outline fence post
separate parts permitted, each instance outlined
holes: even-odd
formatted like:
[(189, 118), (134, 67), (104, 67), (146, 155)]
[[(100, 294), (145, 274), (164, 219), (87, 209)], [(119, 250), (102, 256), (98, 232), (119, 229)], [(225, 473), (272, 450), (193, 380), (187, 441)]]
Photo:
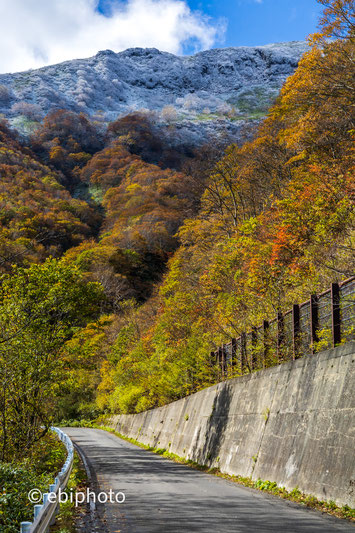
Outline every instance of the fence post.
[(227, 366), (226, 355), (225, 344), (222, 344), (222, 378), (223, 380), (227, 378), (228, 373), (227, 372)]
[(317, 329), (319, 329), (318, 312), (318, 297), (316, 294), (312, 294), (310, 300), (310, 320), (311, 342), (311, 352), (313, 355), (316, 351), (315, 345), (318, 341)]
[(277, 355), (278, 361), (280, 361), (281, 355), (282, 346), (284, 342), (284, 318), (282, 312), (279, 310), (277, 314)]
[(219, 347), (218, 350), (218, 370), (219, 368), (218, 374), (218, 378), (220, 382), (223, 378), (223, 373), (222, 360), (221, 347)]
[(251, 338), (252, 342), (251, 361), (251, 366), (252, 370), (257, 368), (257, 342), (257, 329), (256, 327), (252, 327)]
[(218, 349), (212, 353), (214, 353), (214, 362), (217, 369), (217, 381), (221, 380), (220, 379), (220, 374), (219, 357), (219, 351)]
[(216, 357), (215, 356), (215, 352), (213, 351), (210, 352), (209, 364), (211, 368), (212, 371), (212, 373), (215, 365), (216, 360), (215, 362)]
[(264, 358), (263, 362), (263, 366), (265, 369), (268, 357), (269, 351), (269, 334), (268, 336), (269, 330), (269, 321), (265, 320), (263, 320), (263, 339), (264, 349), (263, 358)]
[(292, 320), (293, 342), (293, 360), (297, 359), (300, 355), (299, 351), (300, 337), (300, 307), (297, 303), (293, 305), (292, 314)]
[(332, 327), (333, 347), (341, 343), (341, 321), (340, 298), (340, 289), (338, 283), (331, 283), (331, 303), (332, 323)]
[(241, 337), (241, 373), (244, 374), (246, 365), (246, 336), (245, 332), (242, 332)]
[(233, 369), (236, 365), (237, 361), (237, 342), (235, 338), (232, 338), (231, 343), (232, 348), (231, 361), (231, 366)]

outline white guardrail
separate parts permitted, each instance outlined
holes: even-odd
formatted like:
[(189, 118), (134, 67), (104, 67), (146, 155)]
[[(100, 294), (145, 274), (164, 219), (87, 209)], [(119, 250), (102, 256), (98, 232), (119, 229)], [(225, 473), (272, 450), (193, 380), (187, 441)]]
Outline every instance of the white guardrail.
[[(56, 432), (61, 441), (65, 444), (68, 453), (66, 461), (57, 477), (54, 479), (54, 484), (50, 485), (48, 493), (43, 494), (43, 505), (34, 505), (34, 522), (22, 522), (21, 525), (20, 533), (46, 533), (54, 522), (57, 509), (59, 505), (57, 497), (60, 489), (62, 491), (65, 489), (72, 469), (74, 456), (74, 447), (69, 437), (58, 428), (54, 427), (50, 427), (52, 431)], [(56, 498), (52, 497), (53, 502), (49, 500), (49, 494), (51, 493), (56, 494)]]

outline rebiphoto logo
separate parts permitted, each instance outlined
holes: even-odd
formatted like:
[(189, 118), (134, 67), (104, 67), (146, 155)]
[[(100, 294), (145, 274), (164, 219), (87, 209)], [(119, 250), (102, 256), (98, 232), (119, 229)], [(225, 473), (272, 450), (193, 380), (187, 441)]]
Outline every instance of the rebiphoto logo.
[[(121, 491), (116, 492), (111, 489), (107, 492), (102, 492), (96, 493), (88, 488), (85, 492), (59, 489), (58, 492), (49, 492), (45, 499), (51, 503), (58, 503), (60, 504), (68, 502), (75, 503), (75, 508), (82, 504), (91, 502), (104, 504), (109, 503), (116, 503), (121, 504), (125, 502), (125, 494)], [(38, 504), (42, 502), (44, 495), (39, 489), (32, 489), (28, 494), (28, 499), (33, 504)]]

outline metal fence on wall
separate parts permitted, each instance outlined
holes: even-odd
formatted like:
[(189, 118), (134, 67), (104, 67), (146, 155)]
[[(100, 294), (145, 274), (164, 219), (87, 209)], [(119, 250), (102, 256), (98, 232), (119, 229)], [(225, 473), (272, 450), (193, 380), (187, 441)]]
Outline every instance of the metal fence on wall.
[(313, 354), (351, 340), (355, 340), (355, 276), (339, 284), (333, 282), (330, 288), (318, 295), (312, 295), (309, 300), (301, 304), (294, 304), (292, 308), (285, 313), (278, 312), (276, 317), (271, 320), (264, 320), (263, 324), (247, 332), (243, 332), (240, 337), (233, 339), (228, 343), (224, 344), (211, 354), (211, 363), (217, 366), (219, 380), (243, 374)]

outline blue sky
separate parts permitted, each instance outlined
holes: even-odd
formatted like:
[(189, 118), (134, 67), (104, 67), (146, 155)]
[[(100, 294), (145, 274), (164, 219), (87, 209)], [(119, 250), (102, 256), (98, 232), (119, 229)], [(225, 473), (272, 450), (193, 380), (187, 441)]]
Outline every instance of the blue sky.
[(304, 39), (316, 30), (322, 6), (315, 0), (27, 0), (0, 0), (0, 72), (13, 72), (55, 63), (70, 59), (91, 57), (101, 50), (109, 49), (117, 52), (134, 47), (153, 47), (176, 54), (188, 54), (209, 48), (245, 45), (249, 46)]
[(303, 40), (311, 33), (316, 31), (319, 18), (323, 7), (315, 0), (264, 0), (260, 1), (254, 0), (209, 0), (205, 1), (195, 0), (187, 0), (191, 9), (197, 9), (214, 18), (225, 17), (228, 23), (224, 46), (238, 46), (243, 45), (252, 46), (284, 41)]

